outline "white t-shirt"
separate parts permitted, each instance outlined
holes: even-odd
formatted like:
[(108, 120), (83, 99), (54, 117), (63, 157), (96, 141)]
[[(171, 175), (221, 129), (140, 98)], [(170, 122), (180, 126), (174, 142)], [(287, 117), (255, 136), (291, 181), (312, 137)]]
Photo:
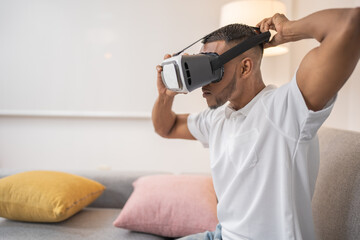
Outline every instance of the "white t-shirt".
[(243, 239), (260, 240), (309, 240), (316, 239), (314, 229), (312, 214), (311, 203), (318, 171), (319, 161), (319, 147), (316, 132), (331, 112), (336, 96), (331, 100), (323, 110), (315, 112), (308, 109), (296, 82), (295, 75), (291, 82), (279, 88), (269, 86), (264, 89), (243, 108), (236, 111), (225, 105), (213, 110), (208, 109), (198, 114), (191, 114), (188, 119), (188, 127), (193, 136), (210, 149), (210, 161), (215, 190), (218, 198), (218, 219), (222, 226), (222, 236), (224, 240), (239, 240)]

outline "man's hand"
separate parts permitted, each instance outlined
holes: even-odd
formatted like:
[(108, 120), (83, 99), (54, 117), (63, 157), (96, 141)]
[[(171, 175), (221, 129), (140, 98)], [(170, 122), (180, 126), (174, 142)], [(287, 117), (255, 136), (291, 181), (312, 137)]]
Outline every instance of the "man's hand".
[[(159, 95), (166, 95), (172, 97), (173, 97), (179, 93), (170, 90), (166, 88), (166, 87), (162, 81), (161, 77), (162, 67), (159, 65), (156, 66), (157, 74), (157, 86)], [(171, 56), (170, 54), (166, 54), (164, 57), (164, 60), (170, 58)]]
[[(189, 114), (177, 114), (172, 111), (173, 102), (175, 95), (180, 94), (177, 92), (175, 92), (168, 89), (166, 87), (162, 81), (161, 76), (162, 67), (159, 65), (156, 67), (157, 71), (157, 86), (159, 95), (154, 105), (152, 113), (152, 120), (154, 127), (155, 131), (161, 136), (167, 138), (175, 138), (188, 139), (195, 140), (195, 139), (190, 132), (187, 126), (187, 119)], [(172, 56), (168, 54), (164, 55), (164, 59), (170, 58)]]
[(290, 21), (287, 19), (285, 15), (277, 13), (272, 17), (263, 19), (263, 20), (256, 25), (256, 27), (259, 27), (261, 32), (265, 32), (271, 30), (273, 30), (277, 32), (271, 40), (270, 42), (265, 44), (264, 46), (265, 48), (269, 47), (273, 47), (287, 42), (291, 39), (287, 39), (285, 35), (282, 33), (284, 33), (284, 29)]

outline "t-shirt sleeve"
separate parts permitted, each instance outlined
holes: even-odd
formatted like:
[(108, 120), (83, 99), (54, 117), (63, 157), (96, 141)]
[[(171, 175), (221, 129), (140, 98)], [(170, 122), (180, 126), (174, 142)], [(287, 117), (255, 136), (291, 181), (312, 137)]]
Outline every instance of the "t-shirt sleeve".
[(263, 99), (267, 117), (273, 122), (278, 129), (291, 138), (303, 140), (310, 140), (315, 136), (318, 130), (330, 114), (333, 108), (337, 95), (334, 96), (326, 105), (323, 109), (316, 112), (308, 109), (304, 99), (296, 81), (296, 74), (290, 82), (275, 90)]
[(198, 113), (194, 114), (190, 114), (187, 120), (188, 128), (191, 133), (196, 139), (202, 143), (204, 147), (208, 148), (209, 146), (209, 138), (210, 132), (211, 126), (210, 128), (211, 122), (211, 111), (212, 110), (208, 109)]

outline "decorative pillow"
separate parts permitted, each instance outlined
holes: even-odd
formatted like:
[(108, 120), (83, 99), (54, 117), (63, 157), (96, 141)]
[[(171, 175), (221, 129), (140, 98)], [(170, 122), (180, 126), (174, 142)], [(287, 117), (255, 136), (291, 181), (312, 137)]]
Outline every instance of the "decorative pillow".
[(157, 175), (141, 177), (133, 183), (134, 189), (132, 194), (117, 218), (114, 222), (114, 226), (124, 228), (131, 230), (159, 235), (167, 237), (180, 237), (209, 230), (214, 231), (218, 222), (216, 211), (217, 200), (211, 177), (207, 176), (181, 175)]
[(78, 176), (66, 173), (51, 171), (30, 171), (13, 175), (0, 179), (0, 217), (2, 217), (14, 220), (34, 222), (57, 222), (62, 221), (70, 217), (92, 202), (101, 195), (105, 188), (103, 185), (94, 181)]

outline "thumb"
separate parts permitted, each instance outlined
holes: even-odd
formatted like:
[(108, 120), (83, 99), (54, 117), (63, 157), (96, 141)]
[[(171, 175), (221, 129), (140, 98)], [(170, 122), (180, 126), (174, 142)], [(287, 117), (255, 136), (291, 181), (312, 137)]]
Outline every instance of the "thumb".
[(284, 42), (283, 39), (280, 34), (276, 33), (273, 37), (270, 42), (264, 44), (264, 48), (273, 47), (277, 46), (283, 43)]

